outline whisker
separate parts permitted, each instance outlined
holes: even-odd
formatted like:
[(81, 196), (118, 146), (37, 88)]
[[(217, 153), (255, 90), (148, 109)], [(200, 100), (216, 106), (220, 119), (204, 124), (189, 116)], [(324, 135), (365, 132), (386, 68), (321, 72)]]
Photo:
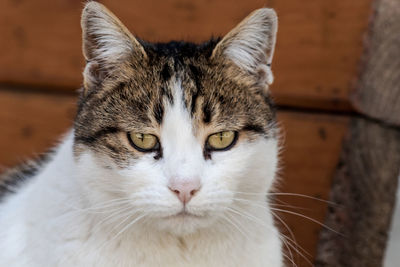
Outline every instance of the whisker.
[(310, 211), (311, 209), (301, 207), (292, 205), (284, 204), (280, 204), (270, 203), (269, 206), (274, 207), (290, 208), (299, 210)]
[[(147, 215), (145, 214), (143, 214), (139, 216), (129, 223), (121, 230), (115, 235), (113, 239), (115, 240), (117, 237), (128, 229), (141, 219)], [(136, 215), (137, 214), (133, 214), (128, 218), (132, 217), (132, 215)]]
[(270, 203), (266, 201), (268, 200), (262, 201), (256, 201), (247, 199), (237, 198), (233, 198), (233, 199), (238, 201), (247, 202), (252, 204), (255, 203), (264, 204), (266, 207), (267, 205), (270, 206), (283, 207), (296, 209), (307, 210), (311, 210), (301, 207), (295, 206), (287, 204), (280, 204)]
[[(132, 226), (138, 221), (146, 215), (144, 214), (142, 214), (142, 215), (136, 218), (132, 221), (126, 225), (114, 236), (109, 240), (107, 240), (101, 244), (98, 248), (99, 253), (106, 245), (111, 243), (119, 237), (119, 235), (126, 231), (128, 228)], [(126, 217), (126, 218), (122, 220), (122, 224), (121, 223), (117, 226), (119, 227), (120, 226), (127, 221), (129, 221), (130, 218), (133, 218), (131, 217), (137, 214), (131, 214), (127, 216)], [(114, 227), (110, 232), (110, 234), (114, 231), (117, 227)]]
[(288, 239), (290, 240), (297, 246), (305, 253), (309, 256), (311, 257), (311, 254), (299, 245), (298, 244), (295, 238), (295, 236), (293, 232), (290, 228), (284, 221), (284, 220), (277, 215), (277, 214), (272, 212), (272, 213), (280, 222), (281, 223), (283, 224), (290, 234), (292, 239)]
[(299, 213), (282, 209), (274, 208), (271, 207), (271, 209), (277, 211), (286, 213), (298, 216), (309, 220), (321, 226), (322, 227), (326, 228), (326, 229), (331, 231), (343, 237), (346, 237), (343, 234), (322, 223), (318, 221), (317, 220)]
[(243, 232), (243, 228), (242, 230), (238, 225), (235, 224), (237, 223), (234, 223), (232, 218), (228, 217), (227, 218), (227, 214), (226, 216), (221, 216), (221, 218), (226, 220), (227, 221), (235, 228), (245, 237), (247, 237), (247, 234)]
[(114, 207), (115, 206), (120, 204), (124, 204), (130, 202), (130, 199), (128, 198), (119, 198), (108, 201), (105, 201), (92, 206), (89, 206), (85, 208), (76, 207), (65, 203), (64, 205), (77, 211), (83, 211), (81, 212), (100, 210), (104, 208)]
[(315, 197), (302, 194), (298, 193), (292, 193), (276, 192), (260, 193), (246, 192), (234, 191), (233, 193), (241, 194), (245, 195), (264, 196), (262, 195), (269, 196), (293, 196), (306, 198), (322, 202), (332, 205), (336, 206), (340, 206), (339, 204), (334, 202), (322, 199)]
[[(272, 226), (266, 225), (263, 221), (256, 217), (250, 214), (244, 212), (240, 210), (236, 210), (232, 208), (228, 208), (228, 210), (238, 215), (248, 219), (256, 223), (262, 225), (260, 226), (266, 227), (270, 230), (273, 229)], [(272, 232), (273, 234), (279, 238), (288, 249), (289, 254), (290, 252), (291, 258), (287, 257), (291, 262), (293, 264), (296, 266), (298, 265), (294, 262), (293, 255), (289, 247), (288, 248), (289, 244), (293, 249), (293, 246), (289, 243), (281, 236), (273, 231)], [(299, 252), (298, 252), (298, 253), (302, 254)]]
[[(340, 233), (326, 225), (312, 218), (302, 214), (295, 212), (283, 209), (271, 207), (269, 208), (272, 210), (283, 212), (301, 217), (309, 220), (331, 231), (335, 233), (341, 235), (339, 236), (344, 236), (344, 235)], [(268, 207), (263, 205), (260, 205), (256, 203), (252, 203), (251, 205), (263, 208), (268, 209)], [(235, 200), (242, 201), (241, 199), (234, 198), (237, 199)], [(251, 202), (251, 201), (246, 200), (246, 201)]]
[(268, 193), (269, 196), (293, 196), (306, 198), (318, 201), (332, 205), (336, 206), (340, 206), (339, 204), (334, 202), (318, 198), (302, 194), (296, 193), (283, 193), (277, 192), (275, 193)]
[[(276, 214), (272, 212), (273, 216), (279, 220), (284, 226), (288, 231), (291, 236), (292, 239), (291, 239), (286, 236), (285, 238), (292, 242), (294, 244), (290, 244), (290, 245), (297, 253), (299, 255), (304, 259), (311, 265), (309, 266), (313, 266), (312, 262), (306, 257), (302, 254), (304, 253), (310, 257), (311, 257), (310, 253), (309, 253), (296, 242), (295, 236), (293, 232), (290, 228), (284, 221), (283, 219), (282, 219)], [(301, 253), (299, 250), (299, 249), (302, 251)]]

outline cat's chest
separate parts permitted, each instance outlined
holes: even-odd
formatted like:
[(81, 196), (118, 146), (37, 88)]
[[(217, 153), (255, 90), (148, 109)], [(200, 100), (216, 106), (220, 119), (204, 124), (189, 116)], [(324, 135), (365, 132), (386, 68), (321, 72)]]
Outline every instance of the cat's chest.
[(93, 246), (98, 246), (98, 243), (88, 244), (81, 248), (78, 254), (66, 256), (61, 265), (64, 266), (94, 266), (98, 267), (119, 266), (126, 267), (124, 266), (169, 267), (184, 267), (188, 266), (195, 267), (205, 266), (212, 267), (229, 266), (233, 267), (240, 266), (268, 266), (275, 260), (271, 258), (270, 250), (267, 243), (255, 245), (239, 242), (235, 244), (222, 242), (206, 242), (202, 241), (196, 244), (179, 240), (159, 240), (162, 242), (150, 242), (147, 240), (133, 239), (130, 241), (125, 241), (111, 244), (106, 248), (97, 251)]

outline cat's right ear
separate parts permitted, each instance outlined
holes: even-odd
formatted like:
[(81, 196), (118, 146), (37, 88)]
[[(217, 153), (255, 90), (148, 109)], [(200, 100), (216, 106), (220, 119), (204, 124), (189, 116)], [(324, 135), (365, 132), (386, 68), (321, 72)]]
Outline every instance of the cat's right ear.
[(93, 1), (86, 3), (82, 13), (81, 23), (83, 38), (83, 53), (87, 63), (84, 72), (84, 94), (95, 88), (107, 77), (111, 76), (126, 62), (133, 59), (139, 62), (147, 58), (147, 56), (142, 45), (138, 41), (120, 21), (114, 14), (101, 4)]

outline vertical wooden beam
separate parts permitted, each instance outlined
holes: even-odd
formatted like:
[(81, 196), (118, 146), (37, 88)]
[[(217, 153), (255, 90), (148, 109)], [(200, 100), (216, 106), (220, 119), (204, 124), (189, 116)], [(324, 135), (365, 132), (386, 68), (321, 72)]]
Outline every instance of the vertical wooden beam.
[(353, 104), (358, 111), (366, 115), (386, 122), (392, 124), (400, 125), (400, 2), (397, 0), (376, 0), (375, 5), (375, 15), (371, 26), (369, 32), (362, 61), (362, 71), (358, 85), (357, 92), (353, 95), (352, 100)]
[(341, 233), (341, 235), (326, 229), (321, 232), (315, 266), (356, 266), (371, 267), (382, 266), (393, 210), (395, 204), (398, 179), (400, 168), (400, 37), (400, 2), (396, 0), (376, 0), (374, 7), (374, 15), (366, 41), (365, 53), (362, 61), (363, 65), (356, 91), (352, 98), (352, 103), (361, 115), (354, 118), (351, 123), (347, 139), (344, 143), (340, 163), (337, 169), (331, 192), (331, 201), (339, 205), (330, 207), (325, 224)]
[(339, 232), (341, 235), (326, 229), (321, 232), (316, 262), (316, 266), (353, 266), (374, 267), (381, 266), (393, 209), (395, 198), (397, 179), (400, 163), (400, 131), (366, 119), (354, 118), (351, 123), (347, 140), (344, 142), (344, 146), (331, 191), (331, 201), (338, 204), (335, 206), (330, 206), (325, 224)]

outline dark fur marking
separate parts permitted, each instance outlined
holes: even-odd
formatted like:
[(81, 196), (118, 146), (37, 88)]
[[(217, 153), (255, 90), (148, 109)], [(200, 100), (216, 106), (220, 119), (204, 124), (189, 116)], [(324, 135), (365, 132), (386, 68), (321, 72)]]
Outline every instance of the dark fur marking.
[(211, 152), (209, 150), (205, 149), (203, 151), (203, 155), (204, 159), (209, 160), (211, 160), (212, 159), (211, 154)]
[(169, 64), (165, 64), (162, 70), (161, 71), (160, 76), (161, 74), (161, 79), (166, 82), (171, 79), (172, 74), (169, 66), (167, 65)]
[(219, 95), (218, 97), (218, 101), (222, 104), (225, 104), (226, 102), (225, 97), (223, 95)]
[(153, 114), (158, 124), (161, 125), (162, 123), (163, 118), (164, 114), (164, 109), (161, 100), (154, 105), (153, 110)]
[(195, 112), (196, 110), (196, 105), (197, 99), (199, 95), (199, 90), (198, 90), (192, 94), (191, 101), (191, 106), (190, 110), (192, 117)]
[(211, 121), (211, 119), (212, 113), (210, 104), (207, 100), (203, 105), (203, 122), (206, 123), (210, 123)]
[(114, 134), (120, 131), (118, 128), (114, 127), (107, 127), (105, 128), (100, 130), (94, 133), (93, 135), (89, 136), (77, 136), (75, 141), (89, 145), (94, 143), (100, 138), (106, 135), (113, 134)]
[[(133, 105), (135, 108), (136, 109), (143, 114), (146, 114), (148, 110), (148, 104), (143, 101), (131, 101)], [(141, 116), (141, 119), (144, 121), (148, 120), (147, 115), (145, 118)]]
[(242, 129), (242, 130), (247, 131), (251, 131), (257, 133), (265, 133), (265, 132), (264, 128), (260, 125), (250, 124), (245, 125)]
[(189, 64), (190, 73), (190, 77), (193, 79), (198, 90), (201, 90), (202, 88), (202, 84), (201, 82), (202, 78), (202, 74), (200, 70), (200, 69), (195, 66), (191, 64)]
[(270, 123), (272, 123), (277, 120), (276, 119), (277, 107), (273, 99), (268, 94), (264, 94), (264, 99), (265, 103), (267, 103), (270, 109), (270, 118), (269, 116), (268, 121)]
[(123, 93), (123, 90), (126, 86), (127, 88), (127, 83), (123, 82), (120, 82), (116, 88), (117, 92), (121, 93), (119, 95), (121, 99), (125, 100), (127, 99), (126, 94)]
[(191, 64), (189, 64), (189, 68), (190, 70), (189, 74), (192, 79), (195, 83), (196, 89), (196, 91), (192, 93), (190, 111), (192, 115), (195, 113), (196, 109), (196, 105), (197, 99), (200, 94), (202, 94), (202, 82), (201, 84), (202, 75), (199, 69), (193, 65)]
[(49, 152), (40, 156), (38, 159), (30, 161), (6, 172), (0, 175), (0, 201), (4, 199), (5, 196), (9, 194), (16, 193), (19, 187), (30, 178), (34, 177), (44, 165), (48, 162), (53, 152)]
[(197, 58), (201, 56), (210, 57), (215, 47), (221, 38), (211, 38), (210, 40), (201, 44), (197, 44), (193, 43), (178, 41), (173, 41), (166, 43), (149, 43), (142, 40), (139, 40), (142, 45), (149, 56), (149, 60), (150, 64), (154, 64), (160, 57), (164, 58), (171, 57), (174, 59), (175, 64), (179, 63), (182, 64), (185, 58)]
[(116, 154), (119, 154), (120, 152), (117, 148), (111, 145), (112, 144), (105, 143), (105, 147), (111, 151)]
[(163, 154), (162, 147), (160, 147), (158, 151), (157, 150), (155, 157), (154, 155), (154, 159), (159, 160), (161, 157), (162, 159)]

